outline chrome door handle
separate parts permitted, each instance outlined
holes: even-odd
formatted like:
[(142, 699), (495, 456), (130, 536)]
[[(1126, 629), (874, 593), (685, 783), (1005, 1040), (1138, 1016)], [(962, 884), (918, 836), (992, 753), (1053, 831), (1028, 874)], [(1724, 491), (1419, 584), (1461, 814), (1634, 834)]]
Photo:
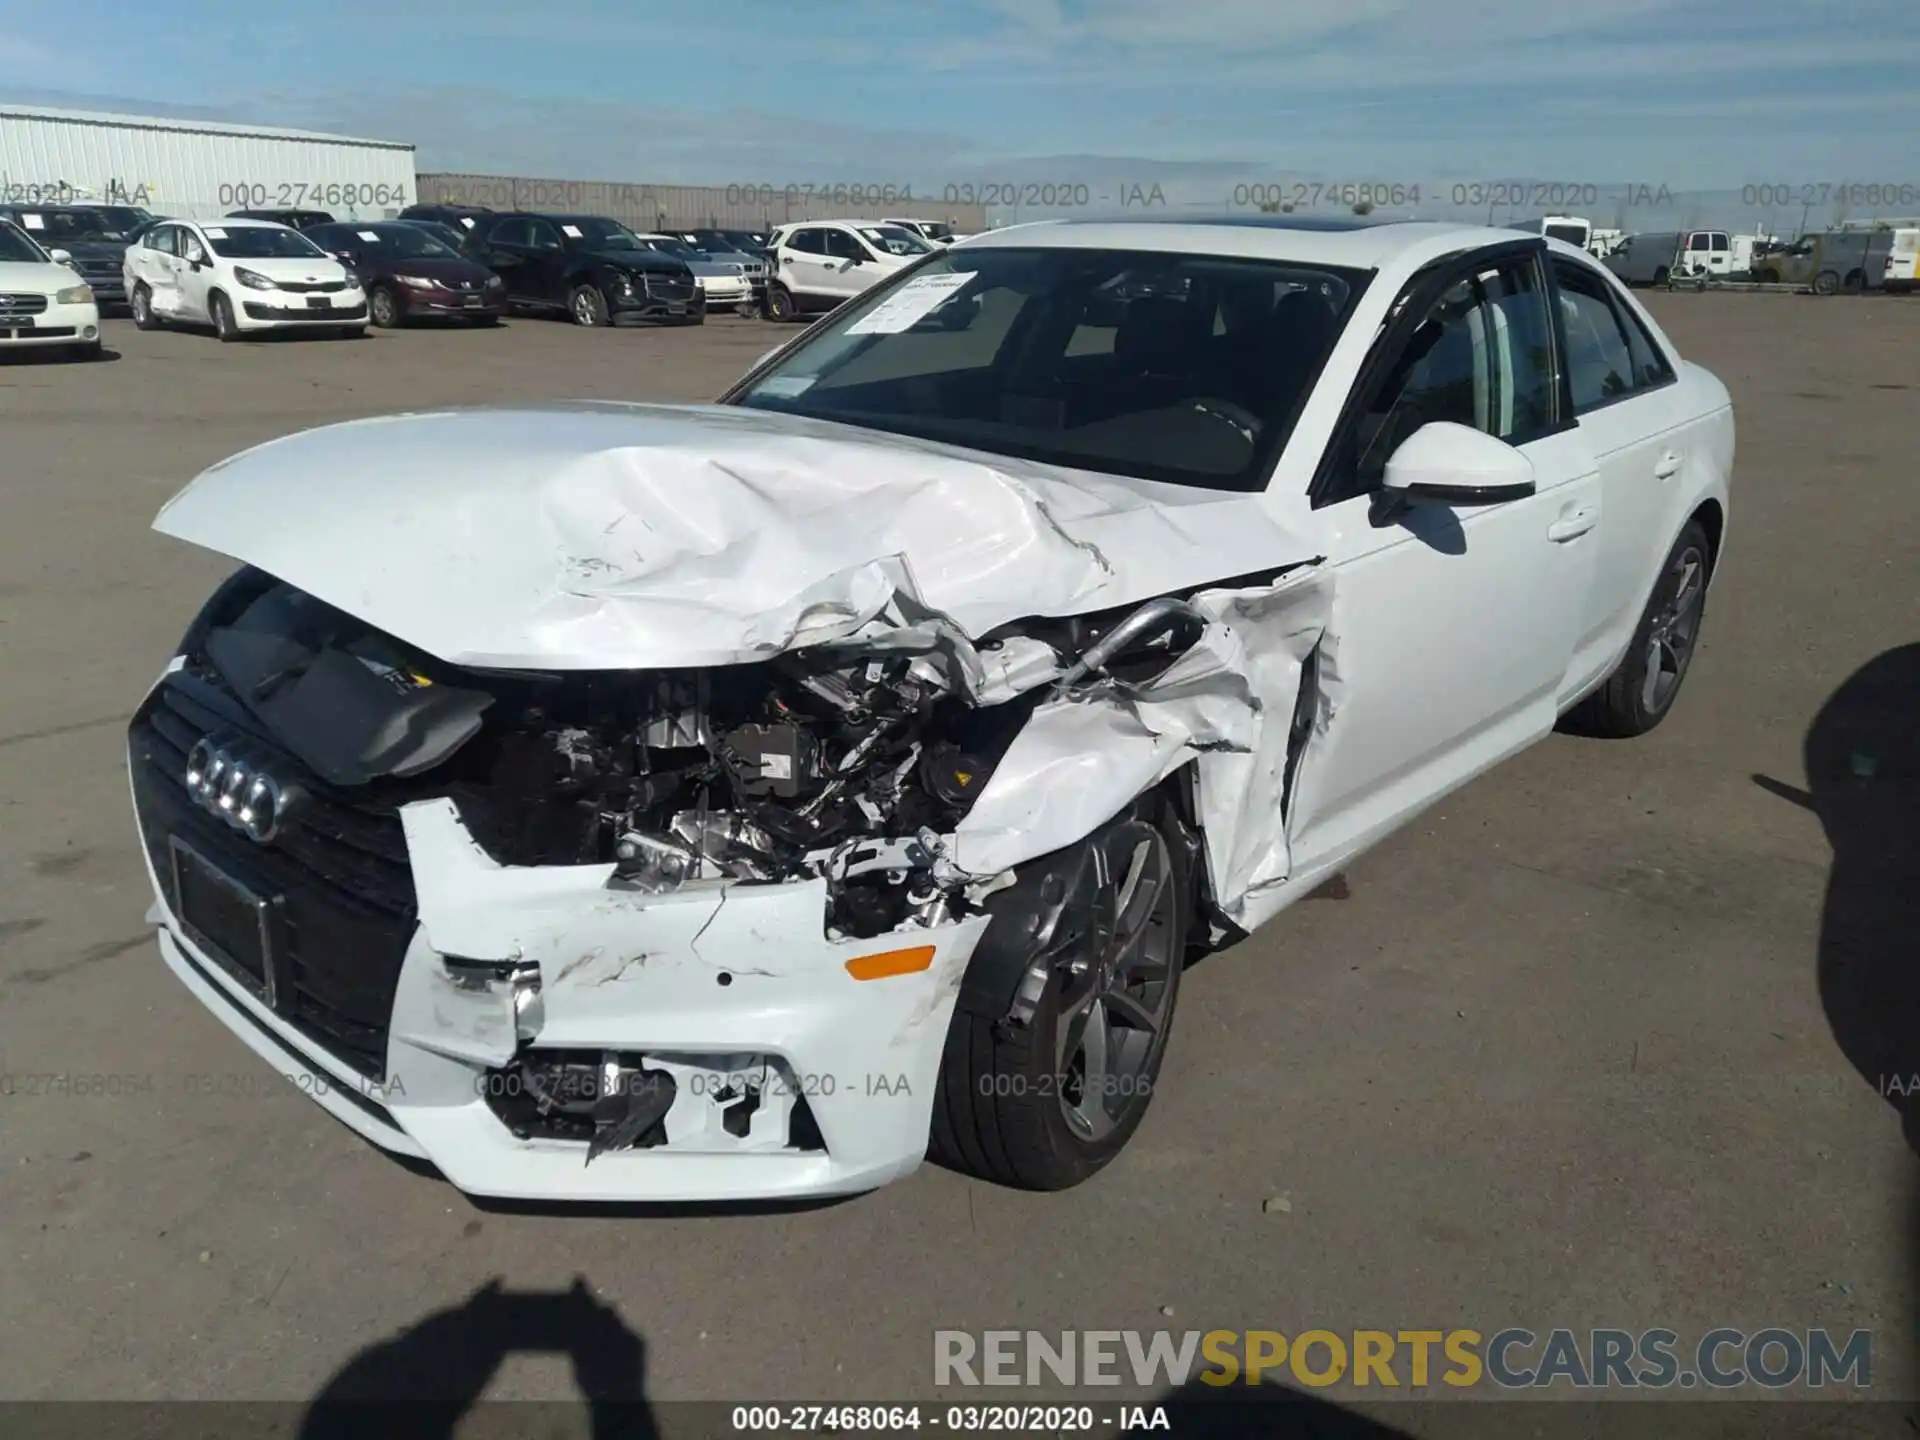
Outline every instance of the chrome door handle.
[(1664, 480), (1673, 478), (1682, 467), (1683, 459), (1678, 453), (1669, 450), (1660, 459), (1656, 465), (1654, 472), (1656, 478)]
[(1550, 525), (1547, 534), (1550, 541), (1557, 543), (1564, 543), (1587, 533), (1593, 529), (1599, 519), (1599, 507), (1595, 505), (1584, 505), (1567, 513)]

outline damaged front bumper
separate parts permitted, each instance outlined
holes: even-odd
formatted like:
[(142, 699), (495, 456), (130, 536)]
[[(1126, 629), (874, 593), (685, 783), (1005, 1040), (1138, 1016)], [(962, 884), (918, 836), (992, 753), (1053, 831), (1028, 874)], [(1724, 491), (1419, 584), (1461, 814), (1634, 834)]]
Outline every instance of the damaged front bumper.
[[(374, 1076), (325, 1046), (286, 994), (267, 1004), (243, 966), (179, 914), (175, 880), (154, 870), (161, 954), (194, 995), (291, 1082), (356, 1132), (389, 1149), (432, 1162), (459, 1189), (476, 1195), (558, 1201), (687, 1201), (825, 1196), (869, 1190), (915, 1170), (925, 1153), (937, 1073), (957, 990), (987, 920), (983, 915), (877, 940), (833, 942), (825, 938), (826, 881), (757, 885), (718, 881), (656, 896), (608, 887), (611, 866), (500, 867), (475, 845), (449, 801), (422, 801), (401, 812), (420, 908), (394, 987), (382, 1069)], [(641, 1099), (665, 1110), (629, 1147), (594, 1155), (580, 1118), (538, 1115), (542, 1065), (550, 1062), (651, 1079)], [(879, 979), (855, 978), (876, 968), (847, 962), (908, 952)]]

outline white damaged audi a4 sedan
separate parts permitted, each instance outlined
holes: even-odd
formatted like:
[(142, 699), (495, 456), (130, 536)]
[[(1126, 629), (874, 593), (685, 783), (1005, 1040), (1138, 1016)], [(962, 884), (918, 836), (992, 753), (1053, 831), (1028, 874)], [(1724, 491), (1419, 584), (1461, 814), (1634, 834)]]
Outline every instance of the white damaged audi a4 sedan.
[(1150, 1107), (1187, 961), (1250, 933), (1435, 801), (1563, 724), (1608, 737), (1639, 736), (1666, 717), (1686, 676), (1726, 537), (1735, 429), (1728, 396), (1589, 255), (1548, 238), (1452, 224), (1257, 220), (1045, 223), (996, 230), (938, 250), (778, 348), (712, 405), (532, 404), (389, 415), (296, 433), (217, 463), (164, 505), (154, 527), (237, 561), (132, 719), (128, 758), (163, 959), (200, 1003), (341, 1122), (480, 1195), (554, 1201), (756, 1201), (867, 1191), (933, 1160), (1009, 1186), (1058, 1190), (1086, 1180), (1125, 1147)]

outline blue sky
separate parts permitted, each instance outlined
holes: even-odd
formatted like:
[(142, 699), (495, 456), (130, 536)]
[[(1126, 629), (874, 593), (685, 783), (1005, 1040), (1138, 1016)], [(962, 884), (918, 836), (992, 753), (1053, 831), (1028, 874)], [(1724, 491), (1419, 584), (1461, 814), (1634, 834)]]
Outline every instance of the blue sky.
[(910, 183), (928, 189), (957, 178), (1082, 178), (1073, 167), (1216, 190), (1233, 178), (1303, 173), (1331, 180), (1428, 183), (1513, 177), (1696, 189), (1842, 180), (1920, 186), (1920, 7), (1907, 0), (1578, 0), (948, 0), (727, 0), (669, 5), (652, 0), (341, 0), (322, 8), (210, 0), (137, 19), (123, 1), (67, 0), (58, 6), (13, 6), (0, 23), (0, 99), (101, 108), (183, 110), (415, 141), (421, 168), (674, 183)]

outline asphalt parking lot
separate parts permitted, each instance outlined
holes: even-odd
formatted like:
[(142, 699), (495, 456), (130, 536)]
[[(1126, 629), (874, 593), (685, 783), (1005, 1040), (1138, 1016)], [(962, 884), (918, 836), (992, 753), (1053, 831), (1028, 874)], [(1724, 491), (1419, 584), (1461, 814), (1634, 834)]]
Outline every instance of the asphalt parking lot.
[[(1920, 1069), (1914, 960), (1920, 660), (1920, 301), (1662, 293), (1649, 302), (1685, 352), (1729, 383), (1741, 426), (1729, 552), (1687, 688), (1669, 722), (1641, 742), (1555, 738), (1472, 785), (1261, 934), (1190, 973), (1155, 1106), (1129, 1152), (1087, 1187), (1051, 1197), (999, 1191), (930, 1167), (885, 1192), (829, 1207), (769, 1215), (605, 1215), (484, 1206), (380, 1153), (288, 1090), (180, 987), (156, 956), (123, 769), (123, 723), (226, 563), (149, 532), (154, 511), (204, 465), (292, 429), (395, 409), (540, 397), (707, 399), (785, 332), (729, 316), (695, 330), (588, 331), (527, 319), (498, 329), (236, 346), (109, 321), (107, 362), (0, 364), (0, 1063), (12, 1084), (0, 1105), (2, 1397), (307, 1399), (360, 1355), (495, 1284), (544, 1315), (578, 1278), (638, 1338), (643, 1392), (657, 1399), (901, 1399), (931, 1392), (934, 1329), (1670, 1328), (1688, 1336), (1718, 1326), (1872, 1329), (1876, 1395), (1915, 1396), (1920, 1172), (1902, 1131), (1903, 1077)], [(535, 1398), (577, 1393), (564, 1355), (513, 1353), (488, 1393)], [(145, 1077), (117, 1094), (54, 1090), (49, 1075)], [(222, 1093), (196, 1093), (204, 1075), (245, 1076)], [(1812, 789), (1803, 747), (1820, 715)]]

